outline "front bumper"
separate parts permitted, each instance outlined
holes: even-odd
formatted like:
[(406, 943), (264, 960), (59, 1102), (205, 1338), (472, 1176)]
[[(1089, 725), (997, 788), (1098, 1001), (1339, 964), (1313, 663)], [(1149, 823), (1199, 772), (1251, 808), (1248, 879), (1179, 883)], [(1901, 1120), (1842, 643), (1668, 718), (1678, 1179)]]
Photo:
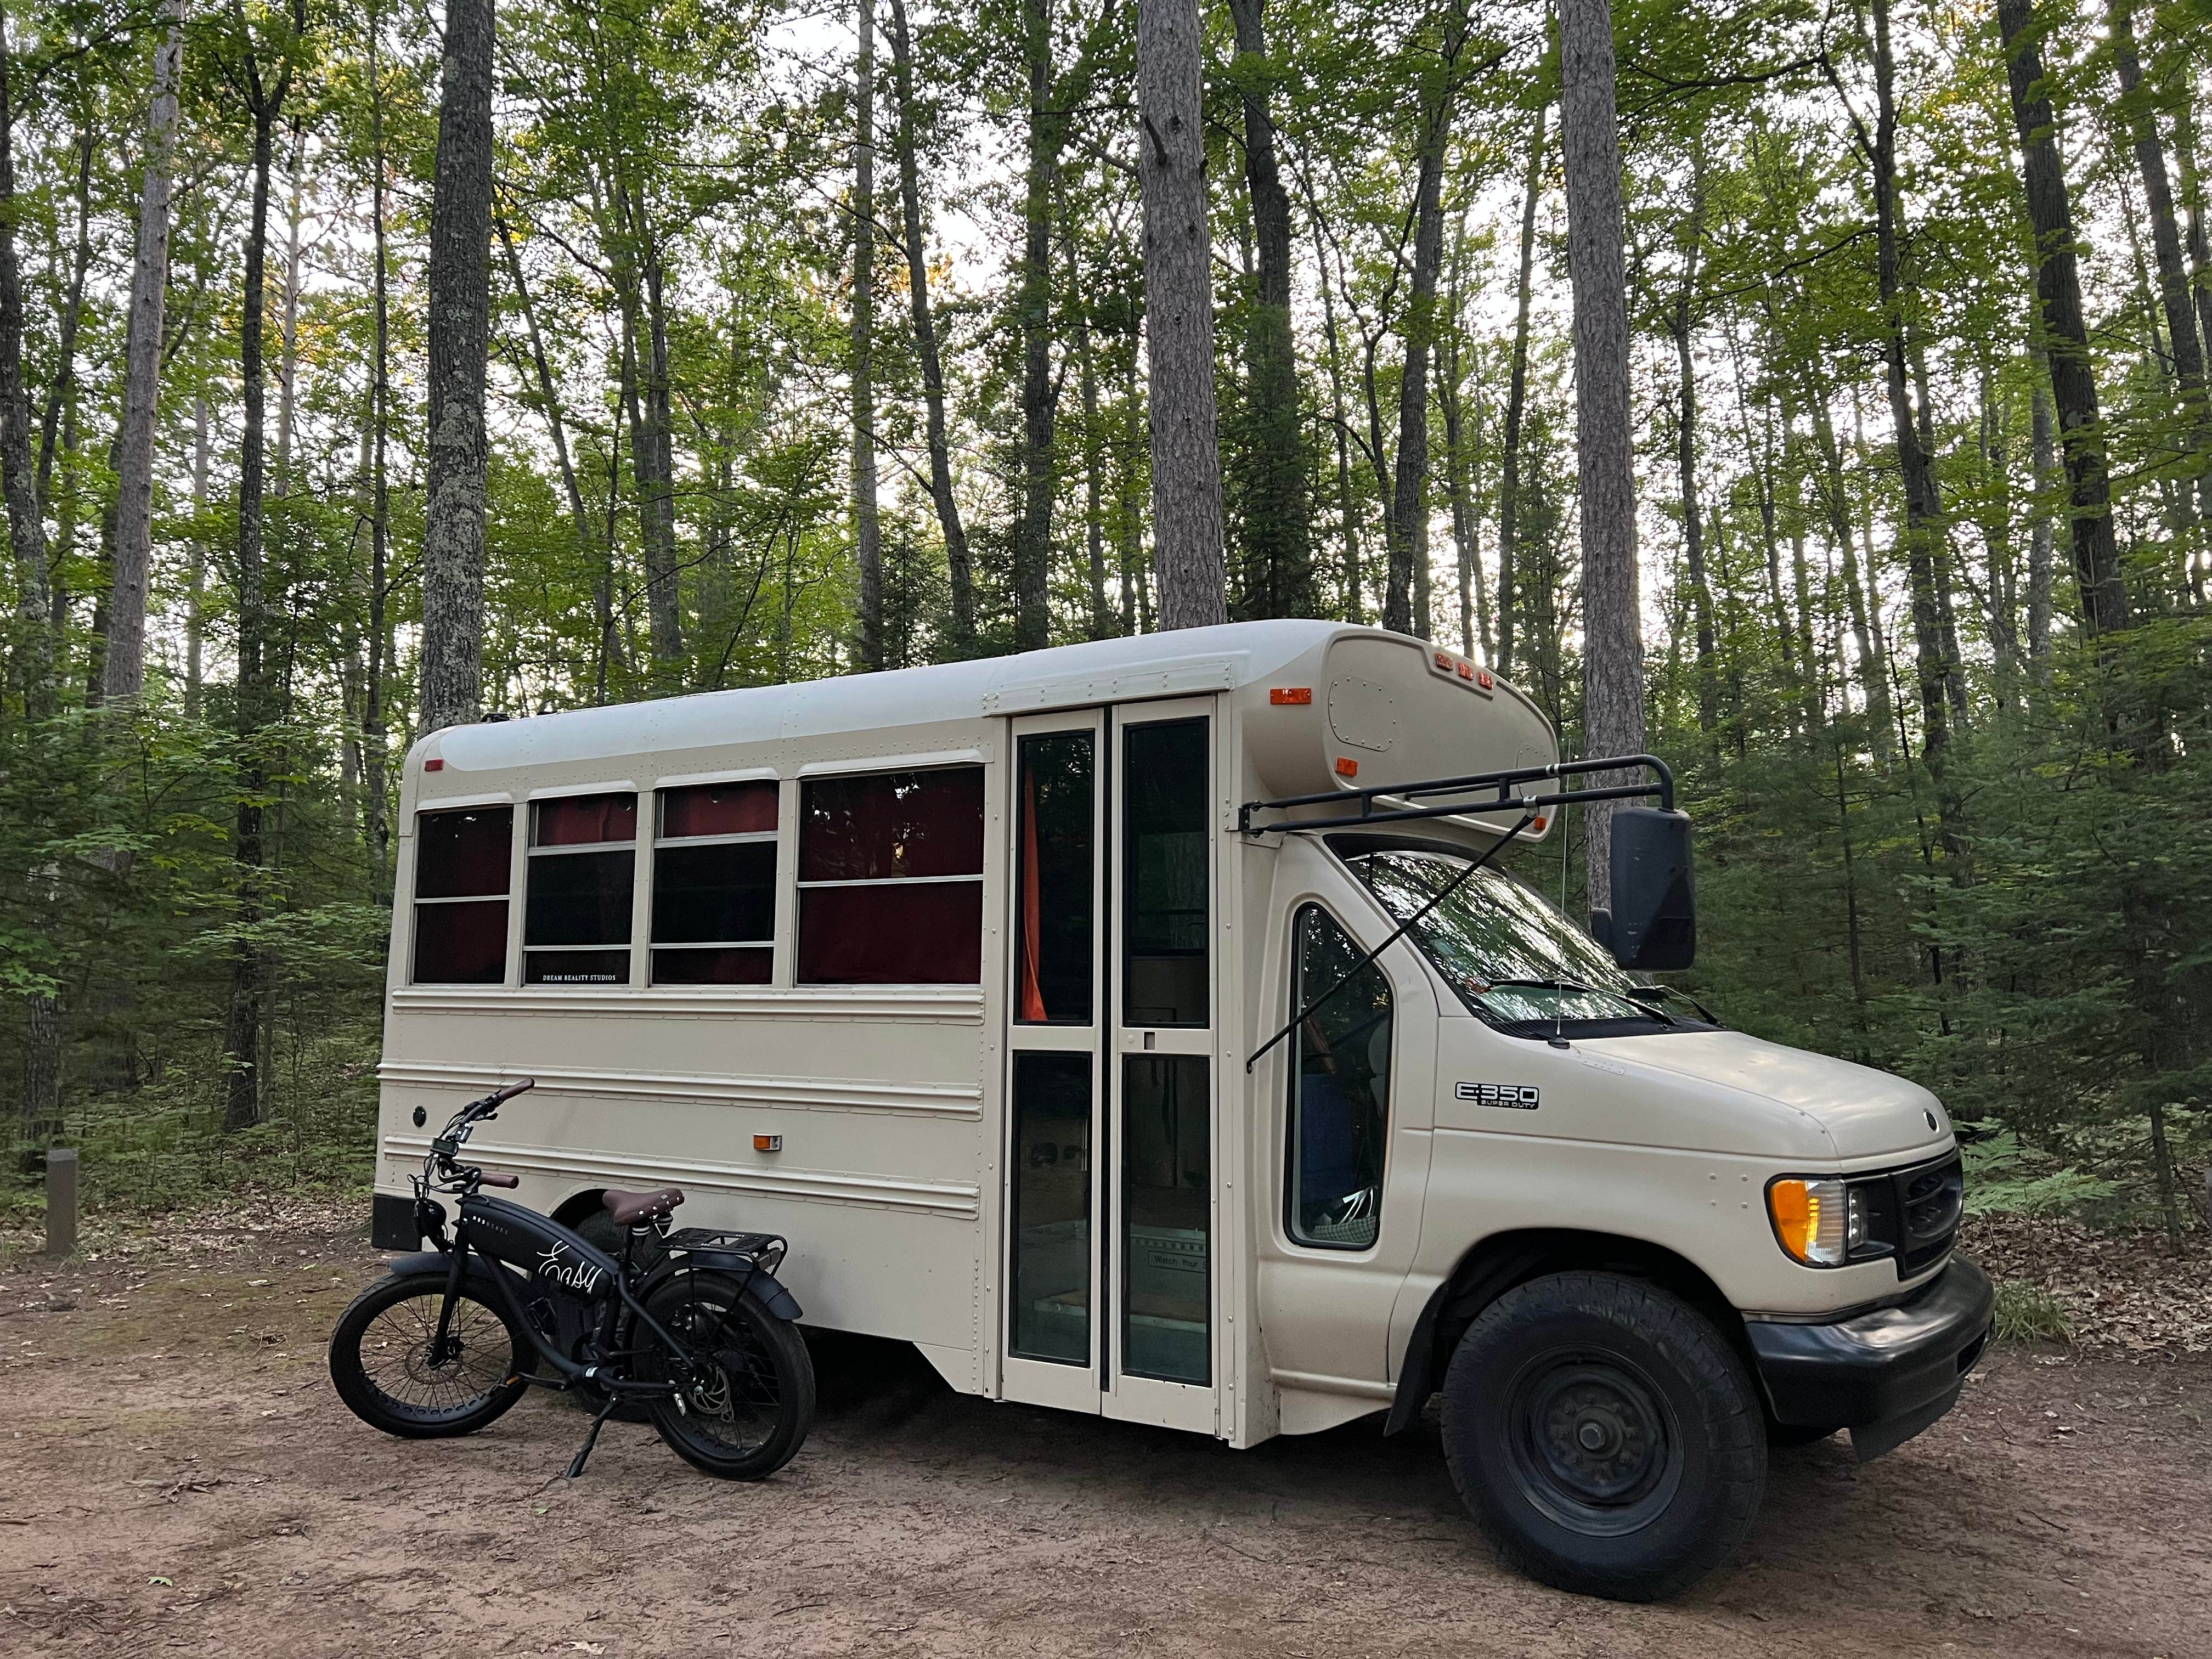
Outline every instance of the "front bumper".
[(1778, 1424), (1810, 1428), (1850, 1428), (1855, 1449), (1863, 1462), (1893, 1449), (1937, 1420), (1955, 1403), (1966, 1375), (1980, 1357), (1990, 1331), (1995, 1293), (1987, 1275), (1976, 1263), (1955, 1255), (1945, 1269), (1905, 1303), (1836, 1322), (1813, 1324), (1749, 1319), (1746, 1328), (1771, 1410)]

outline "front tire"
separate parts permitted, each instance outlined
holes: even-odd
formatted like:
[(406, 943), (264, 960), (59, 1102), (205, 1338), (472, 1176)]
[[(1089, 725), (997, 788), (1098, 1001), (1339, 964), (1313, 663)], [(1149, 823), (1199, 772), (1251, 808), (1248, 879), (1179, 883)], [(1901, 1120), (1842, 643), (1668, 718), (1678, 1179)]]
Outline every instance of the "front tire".
[(1765, 1417), (1743, 1365), (1708, 1319), (1662, 1288), (1610, 1273), (1578, 1272), (1547, 1276), (1514, 1288), (1482, 1312), (1460, 1341), (1444, 1379), (1442, 1428), (1448, 1465), (1461, 1497), (1509, 1561), (1533, 1577), (1567, 1590), (1628, 1601), (1672, 1596), (1700, 1579), (1737, 1549), (1756, 1517), (1766, 1474)]
[[(647, 1299), (647, 1310), (691, 1356), (697, 1382), (681, 1401), (659, 1396), (649, 1401), (655, 1427), (669, 1447), (703, 1472), (726, 1479), (758, 1480), (774, 1473), (796, 1455), (811, 1426), (817, 1389), (811, 1358), (795, 1327), (773, 1315), (751, 1291), (723, 1274), (689, 1271), (675, 1276)], [(639, 1375), (674, 1379), (660, 1344), (641, 1322), (635, 1335), (641, 1352)]]
[(433, 1352), (437, 1326), (447, 1293), (447, 1273), (440, 1270), (386, 1278), (362, 1291), (342, 1315), (331, 1340), (328, 1364), (337, 1394), (358, 1418), (385, 1432), (409, 1439), (447, 1437), (477, 1432), (505, 1413), (528, 1389), (519, 1375), (529, 1345), (502, 1309), (464, 1279), (454, 1304), (447, 1352)]

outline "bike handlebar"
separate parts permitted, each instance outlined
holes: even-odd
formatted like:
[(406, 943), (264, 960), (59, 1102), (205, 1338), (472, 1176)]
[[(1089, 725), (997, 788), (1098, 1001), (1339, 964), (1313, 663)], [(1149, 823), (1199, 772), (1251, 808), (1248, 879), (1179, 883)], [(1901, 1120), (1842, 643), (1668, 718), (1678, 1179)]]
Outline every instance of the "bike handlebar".
[(520, 1186), (520, 1176), (512, 1174), (501, 1175), (479, 1173), (478, 1185), (502, 1188), (514, 1188)]
[(537, 1080), (533, 1078), (526, 1078), (497, 1091), (486, 1097), (488, 1103), (495, 1105), (501, 1103), (535, 1087)]

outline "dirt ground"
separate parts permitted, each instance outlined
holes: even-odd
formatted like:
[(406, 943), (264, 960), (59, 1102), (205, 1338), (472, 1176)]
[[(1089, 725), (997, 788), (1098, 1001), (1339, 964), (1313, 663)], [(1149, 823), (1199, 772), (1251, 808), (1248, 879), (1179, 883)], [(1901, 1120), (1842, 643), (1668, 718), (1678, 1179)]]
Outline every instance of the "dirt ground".
[(54, 1269), (32, 1261), (0, 1273), (0, 1653), (283, 1655), (1115, 1654), (1670, 1656), (1939, 1654), (2212, 1656), (2212, 1358), (2124, 1358), (2000, 1349), (1948, 1420), (1888, 1458), (1861, 1469), (1841, 1440), (1777, 1455), (1759, 1525), (1736, 1563), (1674, 1605), (1621, 1607), (1556, 1593), (1505, 1571), (1462, 1512), (1443, 1468), (1433, 1422), (1388, 1442), (1374, 1420), (1239, 1454), (1194, 1437), (953, 1395), (906, 1348), (845, 1339), (819, 1344), (823, 1415), (799, 1460), (763, 1486), (721, 1484), (691, 1471), (641, 1425), (611, 1425), (583, 1480), (561, 1481), (585, 1419), (540, 1394), (472, 1440), (403, 1443), (353, 1419), (327, 1386), (322, 1345), (340, 1309), (379, 1266), (361, 1237), (328, 1227), (242, 1233)]

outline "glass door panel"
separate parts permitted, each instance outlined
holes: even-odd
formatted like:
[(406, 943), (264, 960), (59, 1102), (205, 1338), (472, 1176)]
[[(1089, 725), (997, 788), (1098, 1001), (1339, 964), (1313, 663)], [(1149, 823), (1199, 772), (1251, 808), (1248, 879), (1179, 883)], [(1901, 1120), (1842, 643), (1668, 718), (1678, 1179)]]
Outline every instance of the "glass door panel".
[(1013, 721), (1007, 969), (1008, 1114), (1003, 1387), (1006, 1398), (1097, 1413), (1100, 1409), (1104, 1230), (1097, 1224), (1107, 1201), (1095, 1152), (1103, 1139), (1103, 1027), (1105, 886), (1102, 717), (1093, 713), (1028, 717)]
[(1112, 1164), (1112, 1305), (1103, 1315), (1112, 1333), (1103, 1412), (1115, 1417), (1210, 1432), (1216, 1427), (1216, 1146), (1213, 1026), (1218, 999), (1212, 948), (1217, 923), (1217, 762), (1212, 702), (1197, 700), (1116, 707), (1111, 732), (1116, 941), (1109, 954), (1115, 983), (1108, 1036), (1117, 1097), (1108, 1105), (1105, 1156)]
[(1135, 1054), (1124, 1060), (1122, 1109), (1124, 1367), (1131, 1376), (1205, 1385), (1211, 1380), (1211, 1115), (1206, 1056)]

